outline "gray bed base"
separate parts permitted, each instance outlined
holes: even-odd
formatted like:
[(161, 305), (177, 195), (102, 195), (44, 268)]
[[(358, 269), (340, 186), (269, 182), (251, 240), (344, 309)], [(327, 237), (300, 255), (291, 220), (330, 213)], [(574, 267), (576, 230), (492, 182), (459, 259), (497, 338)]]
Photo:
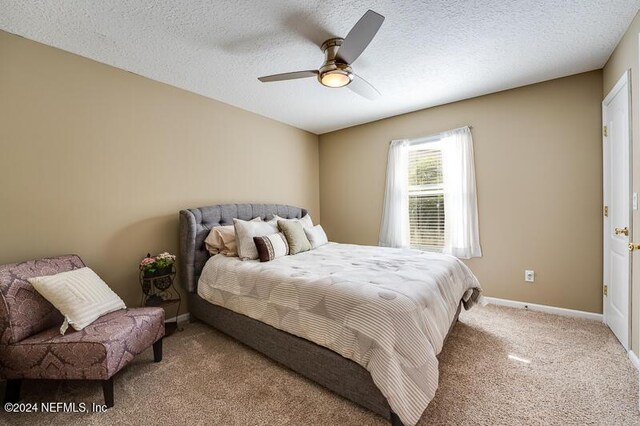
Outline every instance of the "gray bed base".
[[(264, 323), (210, 303), (197, 295), (197, 282), (203, 267), (209, 256), (204, 247), (204, 240), (212, 227), (233, 224), (232, 218), (247, 220), (260, 216), (264, 219), (270, 219), (273, 214), (287, 218), (299, 218), (306, 214), (306, 210), (290, 206), (257, 204), (226, 204), (180, 211), (180, 261), (178, 269), (182, 286), (188, 291), (189, 309), (191, 316), (208, 324), (279, 363), (330, 390), (390, 420), (392, 425), (402, 425), (398, 417), (391, 411), (386, 399), (374, 383), (368, 371), (358, 364), (328, 349), (306, 340), (277, 329)], [(449, 330), (449, 335), (457, 320), (462, 304), (460, 304)]]

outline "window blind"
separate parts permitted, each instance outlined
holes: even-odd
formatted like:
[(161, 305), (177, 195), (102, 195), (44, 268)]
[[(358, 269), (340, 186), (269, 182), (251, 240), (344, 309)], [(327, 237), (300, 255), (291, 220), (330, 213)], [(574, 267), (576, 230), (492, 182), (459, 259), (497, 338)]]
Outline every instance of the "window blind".
[(410, 234), (410, 245), (415, 248), (431, 250), (441, 250), (444, 245), (444, 203), (442, 169), (442, 154), (436, 142), (412, 148), (409, 152), (408, 167), (409, 224)]

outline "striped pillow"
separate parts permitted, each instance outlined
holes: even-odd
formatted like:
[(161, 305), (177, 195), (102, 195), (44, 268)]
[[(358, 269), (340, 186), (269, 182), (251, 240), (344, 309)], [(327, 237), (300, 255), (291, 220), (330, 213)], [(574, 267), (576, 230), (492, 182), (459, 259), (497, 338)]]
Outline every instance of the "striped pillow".
[(270, 235), (253, 238), (255, 244), (258, 252), (258, 257), (261, 262), (267, 262), (289, 254), (289, 246), (283, 233), (276, 233)]
[(64, 315), (65, 320), (60, 330), (63, 335), (69, 324), (76, 330), (81, 330), (103, 315), (126, 307), (122, 299), (108, 287), (106, 283), (93, 271), (87, 267), (82, 268), (53, 275), (30, 278), (28, 280), (39, 293)]

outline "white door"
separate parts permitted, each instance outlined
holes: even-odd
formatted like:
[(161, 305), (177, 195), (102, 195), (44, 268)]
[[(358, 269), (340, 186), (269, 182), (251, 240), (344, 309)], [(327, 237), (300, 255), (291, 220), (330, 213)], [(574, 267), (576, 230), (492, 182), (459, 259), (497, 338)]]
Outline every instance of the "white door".
[(603, 102), (603, 166), (604, 220), (604, 283), (603, 300), (604, 320), (626, 349), (630, 347), (630, 252), (628, 246), (631, 234), (630, 189), (630, 148), (631, 144), (630, 131), (630, 74), (627, 70)]

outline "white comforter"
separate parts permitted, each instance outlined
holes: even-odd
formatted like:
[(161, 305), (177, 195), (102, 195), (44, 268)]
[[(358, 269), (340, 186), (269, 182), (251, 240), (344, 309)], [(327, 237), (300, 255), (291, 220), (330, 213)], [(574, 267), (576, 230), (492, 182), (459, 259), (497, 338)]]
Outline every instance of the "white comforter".
[(328, 348), (361, 365), (371, 373), (374, 382), (405, 425), (415, 425), (435, 394), (438, 384), (438, 362), (436, 356), (440, 351), (461, 299), (467, 309), (478, 300), (480, 289), (477, 279), (463, 263), (454, 257), (414, 250), (330, 243), (311, 251), (263, 263), (216, 255), (209, 260), (204, 268), (198, 284), (198, 294), (208, 301), (260, 321)]

